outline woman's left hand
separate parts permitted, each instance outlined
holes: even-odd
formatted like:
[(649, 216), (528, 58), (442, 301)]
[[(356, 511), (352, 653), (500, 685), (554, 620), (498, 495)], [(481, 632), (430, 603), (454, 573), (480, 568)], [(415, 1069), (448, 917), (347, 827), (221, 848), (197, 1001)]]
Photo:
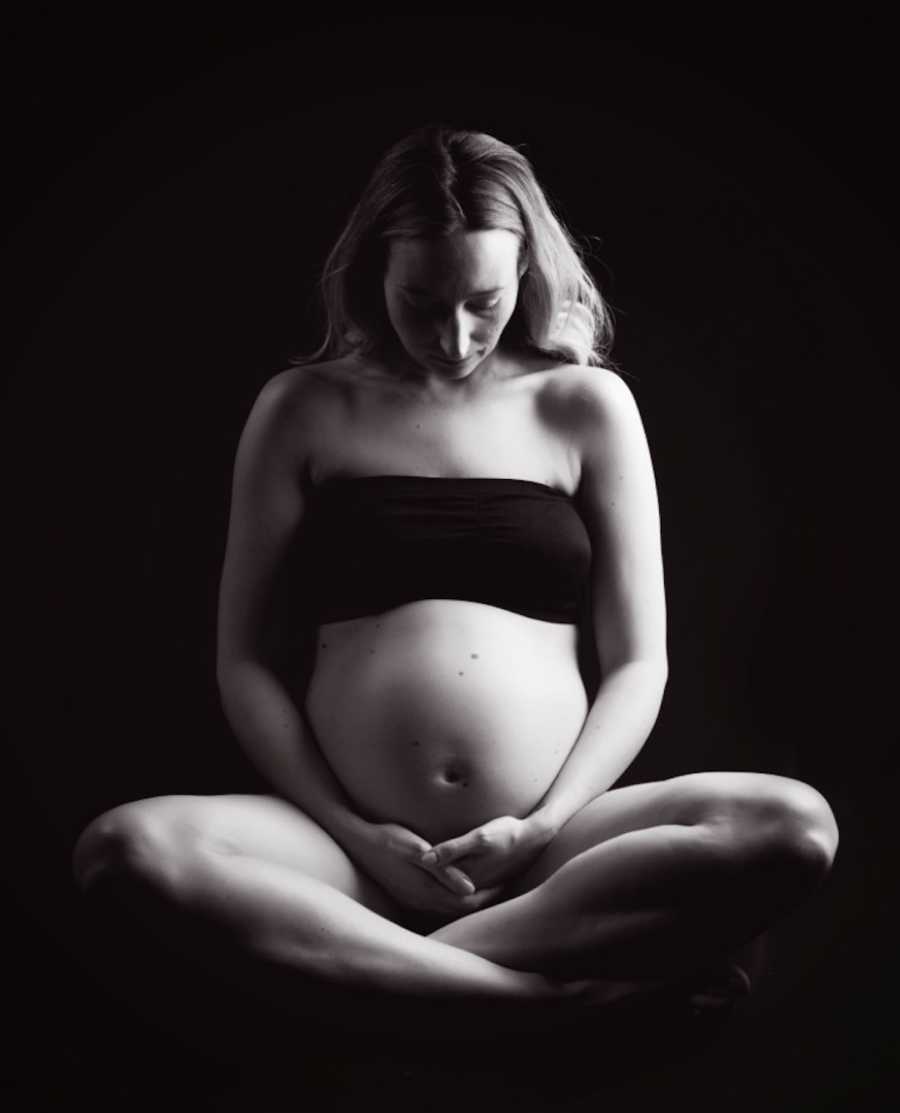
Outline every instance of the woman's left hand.
[(491, 820), (467, 833), (436, 845), (422, 857), (422, 864), (429, 869), (436, 866), (444, 867), (452, 863), (465, 872), (478, 890), (507, 882), (525, 870), (538, 856), (552, 838), (552, 831), (532, 819), (520, 819), (510, 816), (502, 816)]

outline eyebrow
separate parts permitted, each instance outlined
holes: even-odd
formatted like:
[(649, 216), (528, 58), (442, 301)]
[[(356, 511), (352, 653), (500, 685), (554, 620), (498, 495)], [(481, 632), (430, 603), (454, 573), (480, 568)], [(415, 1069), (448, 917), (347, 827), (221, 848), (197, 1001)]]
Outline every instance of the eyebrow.
[[(466, 296), (471, 298), (491, 295), (502, 292), (504, 288), (503, 286), (473, 292)], [(400, 284), (400, 288), (408, 292), (422, 295), (431, 296), (430, 291), (413, 285)]]

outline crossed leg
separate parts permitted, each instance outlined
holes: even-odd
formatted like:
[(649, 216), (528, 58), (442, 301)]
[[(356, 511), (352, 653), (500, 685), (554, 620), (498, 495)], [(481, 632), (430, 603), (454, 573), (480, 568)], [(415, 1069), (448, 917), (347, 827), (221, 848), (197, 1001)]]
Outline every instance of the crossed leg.
[(749, 942), (779, 917), (804, 901), (826, 874), (837, 850), (838, 829), (829, 805), (816, 790), (797, 780), (767, 774), (722, 772), (691, 774), (610, 791), (590, 803), (571, 819), (536, 862), (510, 888), (509, 899), (436, 929), (430, 936), (520, 970), (536, 970), (559, 977), (655, 978), (702, 967)]
[(73, 859), (75, 878), (83, 890), (112, 890), (164, 935), (195, 948), (237, 946), (238, 952), (259, 960), (261, 978), (267, 970), (277, 970), (288, 994), (291, 972), (325, 983), (425, 997), (533, 1000), (553, 995), (554, 987), (542, 975), (511, 970), (457, 947), (425, 937), (400, 925), (405, 912), (361, 871), (326, 832), (294, 806), (279, 798), (259, 795), (165, 796), (128, 803), (101, 815), (86, 828), (76, 844)]
[(75, 847), (75, 873), (84, 889), (105, 879), (138, 879), (177, 920), (184, 916), (230, 938), (266, 962), (339, 984), (436, 997), (539, 1000), (555, 996), (555, 978), (656, 978), (703, 964), (711, 953), (737, 948), (808, 896), (830, 867), (837, 845), (837, 827), (828, 804), (812, 787), (786, 778), (749, 773), (703, 773), (613, 790), (594, 800), (568, 822), (536, 862), (497, 903), (423, 935), (402, 926), (403, 911), (363, 874), (323, 830), (286, 801), (264, 796), (162, 797), (121, 806), (93, 821)]

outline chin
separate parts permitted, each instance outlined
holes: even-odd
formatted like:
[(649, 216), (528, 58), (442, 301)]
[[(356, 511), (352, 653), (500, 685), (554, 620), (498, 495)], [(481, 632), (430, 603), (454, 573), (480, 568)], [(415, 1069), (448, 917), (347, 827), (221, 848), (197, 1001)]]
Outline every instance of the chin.
[(441, 357), (428, 353), (419, 358), (419, 362), (430, 368), (437, 368), (444, 374), (452, 377), (466, 374), (477, 366), (483, 357), (471, 357), (454, 364), (445, 360)]
[(446, 370), (452, 373), (455, 371), (467, 372), (475, 369), (486, 360), (491, 353), (493, 349), (484, 348), (478, 351), (455, 365), (443, 359), (443, 357), (429, 353), (424, 358), (429, 362), (434, 363)]

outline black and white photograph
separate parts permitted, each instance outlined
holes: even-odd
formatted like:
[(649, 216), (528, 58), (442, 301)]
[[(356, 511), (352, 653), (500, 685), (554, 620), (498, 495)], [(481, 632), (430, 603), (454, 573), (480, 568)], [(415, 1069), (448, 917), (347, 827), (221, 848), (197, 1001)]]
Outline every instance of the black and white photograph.
[(589, 1109), (869, 1113), (898, 1101), (897, 823), (896, 376), (895, 96), (887, 24), (872, 18), (841, 27), (736, 14), (607, 22), (601, 13), (506, 14), (492, 9), (276, 17), (37, 8), (12, 19), (5, 33), (8, 337), (4, 398), (7, 678), (2, 932), (8, 1033), (0, 1060), (0, 1096), (10, 1113), (66, 1109), (273, 1113), (359, 1110), (572, 1113)]

